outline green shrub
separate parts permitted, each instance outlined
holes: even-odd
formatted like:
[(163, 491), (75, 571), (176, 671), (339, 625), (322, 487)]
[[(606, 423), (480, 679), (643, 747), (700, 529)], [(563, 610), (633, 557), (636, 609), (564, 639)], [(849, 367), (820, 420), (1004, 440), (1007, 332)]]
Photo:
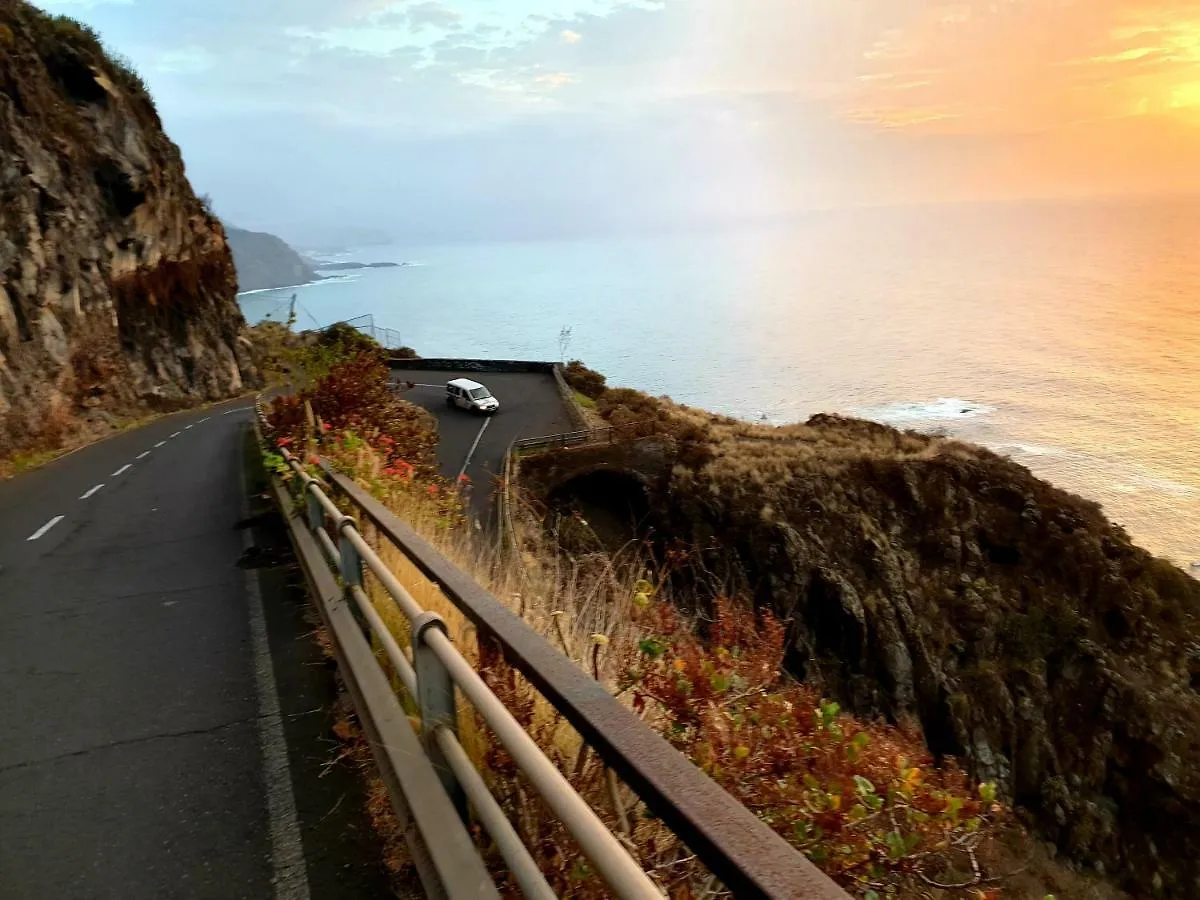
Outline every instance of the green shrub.
[(567, 364), (563, 371), (564, 378), (569, 386), (579, 394), (592, 400), (596, 400), (606, 392), (607, 386), (605, 376), (585, 366), (581, 361), (575, 360)]
[(962, 848), (994, 833), (1007, 817), (992, 783), (973, 786), (965, 774), (954, 767), (937, 768), (920, 738), (884, 724), (856, 720), (808, 686), (793, 681), (783, 673), (788, 627), (768, 613), (758, 615), (747, 605), (718, 597), (703, 637), (682, 619), (672, 604), (651, 599), (652, 590), (635, 597), (633, 616), (645, 636), (628, 656), (622, 690), (632, 691), (634, 709), (656, 723), (666, 738), (698, 766), (837, 881), (851, 890), (904, 894), (914, 877), (968, 860)]
[(268, 418), (277, 438), (297, 450), (308, 435), (304, 404), (308, 403), (325, 428), (334, 433), (354, 432), (386, 457), (387, 464), (401, 459), (423, 474), (437, 475), (435, 454), (437, 434), (430, 417), (424, 410), (399, 398), (390, 390), (387, 366), (376, 349), (337, 356), (326, 372), (299, 394), (275, 397)]

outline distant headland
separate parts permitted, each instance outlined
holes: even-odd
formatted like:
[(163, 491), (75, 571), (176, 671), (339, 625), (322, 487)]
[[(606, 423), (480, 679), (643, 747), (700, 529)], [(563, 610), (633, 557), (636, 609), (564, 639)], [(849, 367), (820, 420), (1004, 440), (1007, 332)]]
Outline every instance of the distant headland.
[(244, 293), (305, 285), (323, 280), (322, 272), (339, 272), (369, 269), (406, 267), (412, 264), (384, 261), (367, 263), (352, 261), (326, 261), (302, 254), (278, 237), (268, 233), (247, 231), (226, 225), (229, 245), (232, 251), (237, 272), (239, 293)]

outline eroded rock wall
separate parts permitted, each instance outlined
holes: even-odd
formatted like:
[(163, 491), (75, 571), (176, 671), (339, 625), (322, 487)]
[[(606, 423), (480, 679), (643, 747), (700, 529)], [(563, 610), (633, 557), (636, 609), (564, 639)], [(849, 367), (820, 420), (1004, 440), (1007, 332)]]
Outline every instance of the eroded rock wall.
[(0, 0), (0, 455), (26, 447), (51, 447), (86, 429), (102, 430), (113, 416), (216, 399), (240, 392), (254, 376), (236, 298), (236, 278), (224, 231), (189, 185), (179, 149), (168, 139), (143, 84), (126, 66), (109, 58), (92, 33), (67, 19), (45, 15), (20, 0)]

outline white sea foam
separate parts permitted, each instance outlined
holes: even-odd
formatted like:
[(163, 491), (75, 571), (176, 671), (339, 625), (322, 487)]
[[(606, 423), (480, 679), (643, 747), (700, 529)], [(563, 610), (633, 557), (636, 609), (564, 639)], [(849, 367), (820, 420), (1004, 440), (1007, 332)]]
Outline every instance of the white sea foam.
[(1162, 493), (1181, 498), (1192, 498), (1200, 496), (1200, 489), (1190, 485), (1163, 478), (1136, 474), (1130, 476), (1122, 482), (1114, 485), (1115, 489), (1124, 493)]
[(279, 287), (259, 289), (248, 291), (239, 292), (236, 296), (243, 297), (279, 291), (294, 290), (314, 285), (320, 282), (309, 282), (307, 283)]
[(360, 273), (351, 273), (349, 274), (326, 277), (316, 281), (295, 285), (277, 288), (261, 289), (253, 291), (239, 293), (237, 297), (244, 297), (252, 295), (273, 292), (282, 292), (292, 290), (299, 290), (333, 284), (352, 282), (361, 279)]
[(1065, 449), (1018, 442), (1008, 442), (989, 445), (995, 452), (1003, 454), (1018, 454), (1027, 456), (1038, 457), (1067, 459), (1080, 457), (1081, 455)]
[(939, 398), (931, 402), (904, 402), (857, 409), (856, 413), (866, 418), (889, 424), (973, 419), (988, 415), (996, 411), (996, 407), (955, 398)]

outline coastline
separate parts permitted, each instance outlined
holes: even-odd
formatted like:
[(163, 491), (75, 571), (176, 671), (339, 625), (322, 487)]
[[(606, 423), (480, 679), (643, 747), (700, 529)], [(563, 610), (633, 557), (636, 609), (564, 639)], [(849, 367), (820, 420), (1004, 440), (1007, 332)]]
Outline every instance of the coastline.
[[(247, 291), (239, 291), (235, 297), (242, 297), (249, 296), (281, 290), (296, 289), (314, 285), (319, 283), (319, 281), (310, 281), (302, 283), (264, 288), (260, 288)], [(319, 279), (322, 281), (326, 279)]]
[(236, 296), (238, 298), (278, 291), (293, 290), (326, 284), (346, 283), (358, 280), (362, 276), (357, 273), (324, 277), (319, 276), (316, 280), (295, 284), (269, 288), (262, 288), (249, 291), (239, 291)]

